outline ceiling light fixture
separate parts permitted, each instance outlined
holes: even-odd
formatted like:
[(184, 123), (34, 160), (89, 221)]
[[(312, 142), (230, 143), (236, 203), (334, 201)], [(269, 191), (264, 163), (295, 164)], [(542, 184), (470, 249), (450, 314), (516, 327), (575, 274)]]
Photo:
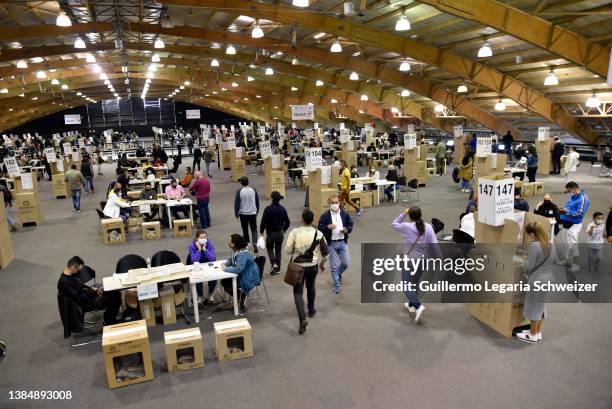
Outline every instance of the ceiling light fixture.
[(490, 43), (485, 43), (478, 51), (477, 57), (482, 58), (490, 57), (493, 55), (492, 50), (489, 44)]
[(299, 65), (299, 61), (297, 57), (295, 57), (292, 59), (292, 63), (291, 64), (295, 66), (295, 65)]
[(395, 25), (395, 31), (407, 31), (411, 29), (411, 26), (409, 21), (407, 17), (405, 16), (401, 16), (397, 21)]
[(265, 71), (265, 75), (273, 75), (274, 73), (273, 69), (271, 67), (267, 67)]
[(74, 48), (81, 49), (85, 49), (86, 47), (86, 45), (83, 39), (79, 37), (78, 36), (74, 43)]
[(7, 94), (9, 92), (7, 88), (4, 88), (0, 90), (0, 93), (5, 94)]
[(52, 79), (51, 84), (54, 85), (59, 85), (59, 81), (56, 79)]
[(292, 5), (296, 7), (304, 8), (309, 6), (309, 0), (292, 0)]
[(444, 106), (440, 104), (438, 104), (434, 107), (434, 111), (437, 113), (442, 113), (444, 110)]
[(262, 38), (264, 37), (264, 33), (263, 30), (258, 26), (260, 25), (256, 25), (253, 29), (251, 35), (251, 37), (255, 39)]
[(350, 75), (349, 78), (351, 80), (355, 81), (359, 80), (359, 77), (357, 73), (353, 71)]
[(319, 87), (324, 85), (324, 82), (320, 80), (316, 80), (315, 85), (315, 86)]
[(295, 92), (296, 91), (299, 89), (293, 86), (291, 87), (291, 91)]
[(216, 59), (212, 59), (211, 62), (211, 67), (219, 67), (219, 61)]
[(558, 78), (557, 77), (552, 70), (551, 70), (549, 74), (547, 76), (544, 81), (544, 85), (547, 86), (554, 86), (559, 84)]
[(457, 91), (459, 93), (464, 93), (468, 92), (467, 86), (466, 86), (462, 84), (458, 86)]
[(410, 91), (405, 89), (403, 91), (402, 89), (400, 96), (403, 97), (409, 97), (410, 95)]
[(17, 62), (16, 67), (22, 69), (27, 69), (28, 67), (28, 65), (26, 61), (25, 60), (21, 60)]
[(398, 108), (394, 107), (392, 107), (391, 110), (392, 113), (396, 114), (400, 113), (399, 112)]
[(165, 44), (163, 40), (161, 38), (157, 38), (154, 43), (154, 48), (158, 49), (162, 49), (165, 48)]
[(235, 55), (236, 53), (236, 49), (235, 49), (232, 44), (228, 45), (225, 51), (227, 55)]
[(593, 95), (587, 99), (586, 104), (587, 107), (592, 108), (598, 108), (601, 103), (600, 99), (597, 97), (595, 93), (593, 93)]
[(36, 74), (36, 78), (41, 79), (43, 79), (47, 77), (46, 73), (44, 72), (46, 71), (38, 71)]
[(72, 25), (71, 19), (65, 14), (63, 13), (61, 13), (57, 16), (56, 21), (56, 25), (62, 27), (68, 27)]
[(247, 79), (248, 82), (251, 82), (255, 80), (252, 76), (248, 76)]
[(330, 50), (333, 53), (338, 53), (342, 52), (342, 47), (338, 40), (337, 40), (331, 45)]
[(410, 71), (411, 69), (409, 62), (406, 60), (400, 64), (399, 71), (404, 72)]
[(339, 102), (335, 99), (337, 98), (332, 98), (331, 101), (332, 104), (336, 104)]
[(155, 63), (160, 62), (160, 58), (159, 54), (156, 53), (152, 55), (152, 57), (151, 61)]
[(368, 101), (368, 99), (369, 99), (367, 95), (363, 94), (362, 96), (361, 94), (360, 100), (363, 101)]
[(94, 56), (95, 55), (89, 54), (86, 57), (86, 63), (95, 63), (96, 61), (96, 60)]
[(504, 111), (506, 109), (506, 105), (503, 103), (501, 99), (495, 105), (495, 110), (498, 111)]
[(67, 84), (62, 84), (61, 89), (64, 90), (68, 90), (69, 88)]
[(184, 86), (190, 86), (191, 85), (190, 81), (186, 81), (188, 80), (184, 81)]

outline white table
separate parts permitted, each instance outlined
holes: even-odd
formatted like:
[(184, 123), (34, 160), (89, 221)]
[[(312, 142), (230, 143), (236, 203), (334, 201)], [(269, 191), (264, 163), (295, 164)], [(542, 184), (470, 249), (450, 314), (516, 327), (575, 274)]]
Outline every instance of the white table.
[[(380, 197), (385, 195), (385, 189), (387, 186), (396, 185), (397, 183), (391, 180), (381, 179), (376, 181), (376, 187), (378, 190), (378, 203), (380, 206)], [(393, 189), (393, 203), (397, 203), (397, 189)]]
[(171, 230), (173, 228), (172, 221), (171, 208), (177, 206), (187, 206), (189, 210), (189, 216), (192, 225), (194, 224), (192, 208), (193, 201), (189, 198), (185, 198), (180, 200), (170, 200), (166, 199), (165, 204), (167, 207), (168, 225)]
[(198, 308), (196, 284), (220, 280), (228, 278), (232, 278), (233, 301), (234, 315), (237, 316), (239, 312), (238, 307), (237, 274), (225, 272), (221, 270), (221, 263), (224, 261), (217, 261), (210, 263), (203, 263), (199, 265), (201, 271), (197, 272), (193, 271), (195, 266), (188, 266), (191, 270), (191, 274), (189, 278), (191, 297), (194, 313), (194, 319), (195, 323), (199, 323), (199, 312)]

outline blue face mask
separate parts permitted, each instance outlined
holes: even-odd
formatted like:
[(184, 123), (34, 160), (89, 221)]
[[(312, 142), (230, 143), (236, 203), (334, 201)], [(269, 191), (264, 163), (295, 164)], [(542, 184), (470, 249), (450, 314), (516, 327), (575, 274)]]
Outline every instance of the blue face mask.
[(203, 246), (206, 245), (207, 241), (207, 239), (198, 239), (199, 244)]

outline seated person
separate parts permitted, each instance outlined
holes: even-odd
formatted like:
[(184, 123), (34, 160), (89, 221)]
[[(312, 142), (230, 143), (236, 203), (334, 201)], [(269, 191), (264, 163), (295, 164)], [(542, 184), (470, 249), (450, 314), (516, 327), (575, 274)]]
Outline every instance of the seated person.
[(113, 184), (113, 189), (109, 192), (107, 201), (105, 206), (103, 210), (103, 214), (107, 217), (112, 218), (122, 218), (125, 224), (127, 221), (127, 217), (128, 211), (131, 207), (130, 204), (121, 198), (122, 194), (122, 187), (121, 183), (117, 182)]
[(527, 157), (525, 156), (521, 156), (518, 162), (516, 163), (515, 168), (521, 169), (522, 170), (513, 171), (512, 176), (514, 179), (517, 175), (521, 181), (523, 181), (527, 168)]
[(477, 203), (475, 203), (472, 211), (465, 214), (460, 218), (460, 225), (459, 230), (467, 234), (473, 238), (475, 237), (475, 226), (474, 211), (477, 211)]
[[(189, 253), (192, 264), (198, 263), (202, 264), (216, 261), (216, 252), (212, 242), (208, 240), (206, 231), (202, 229), (197, 229), (195, 235), (189, 246)], [(217, 283), (216, 281), (208, 281), (208, 299), (206, 302), (212, 304), (216, 303), (213, 296)], [(203, 284), (199, 282), (196, 286), (198, 297), (198, 303), (201, 304), (203, 300)]]
[(352, 165), (350, 168), (351, 179), (352, 178), (357, 178), (359, 177), (358, 170), (356, 165)]
[[(229, 246), (232, 251), (232, 255), (222, 264), (223, 271), (238, 274), (238, 284), (240, 291), (240, 309), (242, 313), (246, 310), (246, 300), (249, 293), (260, 281), (260, 275), (258, 267), (249, 251), (249, 244), (240, 234), (232, 234), (229, 242)], [(226, 293), (233, 296), (232, 282), (231, 278), (221, 280), (221, 283)]]
[(372, 166), (373, 167), (370, 167), (368, 174), (367, 172), (367, 177), (369, 177), (374, 180), (378, 180), (380, 179), (380, 175), (378, 171)]
[(183, 188), (188, 188), (191, 184), (193, 180), (193, 173), (191, 168), (186, 166), (186, 170), (184, 176), (179, 183)]
[(521, 194), (521, 190), (519, 189), (515, 189), (515, 193), (514, 208), (516, 210), (529, 212), (529, 205), (526, 200), (523, 199)]
[(295, 185), (297, 179), (301, 180), (302, 171), (296, 170), (290, 170), (293, 169), (299, 168), (299, 166), (295, 158), (293, 156), (288, 163), (289, 175), (290, 177), (294, 183)]
[[(170, 185), (166, 187), (165, 191), (166, 199), (169, 200), (182, 200), (185, 196), (185, 192), (182, 186), (178, 185), (177, 179), (172, 179)], [(176, 219), (181, 218), (177, 215), (180, 210), (183, 214), (183, 219), (186, 213), (185, 206), (172, 206), (171, 208), (172, 216)]]
[(138, 158), (142, 158), (146, 157), (146, 153), (145, 149), (141, 146), (137, 149), (136, 153), (136, 157)]
[(104, 321), (105, 325), (111, 325), (117, 323), (117, 314), (122, 302), (121, 295), (119, 291), (104, 292), (102, 288), (93, 288), (86, 285), (79, 280), (78, 275), (80, 271), (84, 266), (84, 262), (79, 256), (74, 256), (68, 260), (67, 265), (64, 269), (59, 279), (57, 286), (59, 293), (75, 302), (84, 312), (104, 310)]
[(385, 194), (387, 197), (388, 201), (393, 201), (393, 193), (396, 188), (399, 179), (396, 167), (395, 165), (389, 165), (387, 173), (385, 179), (388, 181), (393, 181), (397, 183), (394, 185), (390, 185), (385, 188)]
[(548, 218), (554, 218), (556, 222), (554, 226), (554, 234), (557, 235), (559, 231), (560, 219), (560, 214), (558, 206), (552, 202), (551, 194), (544, 194), (543, 200), (538, 203), (534, 209), (534, 213)]
[(374, 142), (372, 142), (367, 148), (367, 152), (376, 152), (376, 148)]
[[(151, 182), (145, 182), (144, 188), (141, 192), (141, 200), (157, 200), (157, 193), (152, 187)], [(150, 205), (151, 211), (150, 213), (144, 214), (145, 222), (149, 222), (154, 219), (157, 215), (159, 210), (158, 209), (158, 205)]]

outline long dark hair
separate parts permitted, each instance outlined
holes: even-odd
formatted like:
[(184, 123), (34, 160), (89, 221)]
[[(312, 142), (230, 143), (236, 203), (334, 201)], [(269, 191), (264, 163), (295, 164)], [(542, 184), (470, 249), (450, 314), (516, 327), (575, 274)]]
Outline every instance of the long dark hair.
[(422, 213), (420, 208), (416, 206), (409, 208), (408, 214), (411, 220), (411, 221), (415, 222), (416, 227), (419, 232), (419, 235), (423, 235), (425, 232), (425, 224), (422, 219)]

